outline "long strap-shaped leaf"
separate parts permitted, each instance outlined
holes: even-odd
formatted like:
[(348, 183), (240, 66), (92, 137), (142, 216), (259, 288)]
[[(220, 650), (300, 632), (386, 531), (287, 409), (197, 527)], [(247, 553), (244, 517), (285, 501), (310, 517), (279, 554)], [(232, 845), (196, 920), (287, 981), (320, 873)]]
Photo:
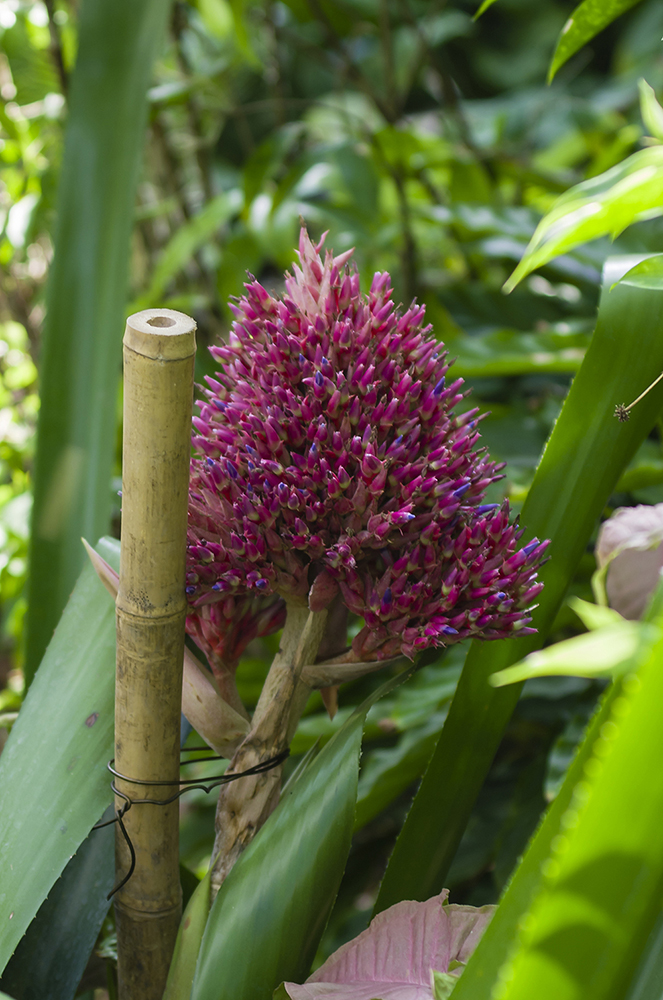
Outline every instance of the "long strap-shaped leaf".
[(660, 834), (663, 809), (663, 769), (651, 765), (663, 759), (663, 729), (660, 710), (663, 703), (663, 639), (637, 674), (625, 677), (619, 697), (614, 701), (609, 720), (604, 723), (561, 824), (562, 832), (554, 839), (543, 869), (544, 880), (526, 917), (520, 924), (520, 939), (498, 973), (499, 984), (489, 996), (501, 1000), (622, 1000), (647, 937), (660, 911), (663, 886), (663, 839)]
[(659, 917), (652, 931), (629, 989), (624, 1000), (660, 1000), (663, 995), (663, 914), (659, 914)]
[[(281, 803), (227, 877), (213, 905), (201, 944), (191, 1000), (270, 1000), (273, 991), (283, 980), (302, 981), (307, 975), (343, 874), (352, 836), (358, 777), (359, 755), (365, 717), (371, 705), (409, 675), (405, 673), (385, 683), (357, 709), (319, 753), (286, 787)], [(183, 992), (169, 992), (168, 1000), (189, 1000), (185, 979), (174, 976)], [(198, 948), (194, 939), (181, 949), (179, 960), (184, 970), (190, 960), (184, 948)]]
[[(577, 785), (584, 779), (587, 762), (591, 759), (602, 737), (603, 727), (612, 717), (615, 703), (622, 695), (621, 677), (608, 690), (591, 722), (559, 792), (530, 843), (503, 896), (494, 917), (470, 959), (455, 992), (454, 1000), (489, 1000), (500, 969), (518, 934), (519, 925), (540, 888), (544, 878), (544, 865), (557, 836), (564, 832)], [(663, 606), (663, 584), (659, 584), (656, 594), (644, 619), (650, 622), (660, 622)], [(636, 669), (642, 658), (637, 651), (630, 660), (629, 671)], [(654, 999), (660, 1000), (661, 990)]]
[(572, 800), (575, 788), (582, 778), (585, 765), (590, 758), (604, 723), (610, 719), (613, 705), (621, 689), (621, 681), (611, 687), (590, 726), (586, 736), (560, 791), (547, 813), (544, 821), (533, 838), (523, 859), (519, 865), (494, 917), (476, 951), (471, 957), (455, 990), (454, 1000), (489, 1000), (498, 973), (517, 933), (519, 921), (528, 908), (542, 880), (541, 866), (549, 855), (551, 842), (559, 833), (562, 820)]
[[(0, 986), (21, 1000), (72, 1000), (83, 975), (110, 904), (107, 897), (114, 883), (114, 826), (109, 826), (91, 832), (68, 863), (59, 879), (55, 883), (26, 932), (0, 978)], [(112, 806), (104, 814), (104, 819), (113, 819)]]
[(507, 666), (542, 644), (597, 520), (622, 471), (654, 423), (663, 401), (663, 391), (657, 388), (635, 409), (629, 423), (621, 424), (613, 416), (615, 405), (635, 398), (663, 369), (663, 279), (651, 279), (648, 288), (624, 282), (603, 291), (595, 335), (545, 450), (521, 516), (528, 534), (551, 538), (550, 559), (540, 575), (546, 584), (533, 620), (539, 634), (524, 639), (472, 644), (443, 732), (388, 865), (376, 905), (376, 913), (402, 899), (425, 899), (440, 891), (474, 803), (519, 696), (519, 685), (495, 690), (487, 682), (488, 675)]
[(147, 106), (146, 94), (153, 62), (162, 38), (171, 0), (84, 0), (80, 8), (78, 57), (72, 79), (64, 157), (59, 192), (55, 254), (49, 275), (48, 306), (40, 373), (41, 404), (36, 455), (26, 661), (26, 675), (29, 682), (40, 661), (84, 562), (80, 537), (96, 538), (108, 531), (111, 505), (111, 479), (129, 250), (136, 187), (144, 140)]
[[(29, 692), (0, 760), (0, 973), (58, 877), (112, 799), (106, 765), (113, 752), (115, 652), (115, 609), (91, 565), (86, 565), (45, 656), (39, 675)], [(106, 560), (117, 568), (119, 564), (117, 543), (101, 541), (97, 547)]]

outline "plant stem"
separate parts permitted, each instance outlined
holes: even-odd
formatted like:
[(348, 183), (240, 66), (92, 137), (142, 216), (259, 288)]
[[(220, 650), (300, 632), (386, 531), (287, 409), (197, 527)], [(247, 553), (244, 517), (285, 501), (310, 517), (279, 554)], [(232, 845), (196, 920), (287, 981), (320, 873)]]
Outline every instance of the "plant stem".
[[(325, 630), (327, 611), (310, 612), (304, 600), (286, 599), (287, 615), (279, 650), (271, 666), (253, 717), (251, 731), (236, 752), (226, 773), (243, 771), (274, 756), (286, 748), (303, 710), (310, 688), (299, 680), (303, 667), (314, 662)], [(216, 814), (215, 866), (212, 875), (212, 900), (239, 856), (268, 817), (277, 803), (282, 768), (278, 767), (258, 775), (248, 777), (222, 787)]]

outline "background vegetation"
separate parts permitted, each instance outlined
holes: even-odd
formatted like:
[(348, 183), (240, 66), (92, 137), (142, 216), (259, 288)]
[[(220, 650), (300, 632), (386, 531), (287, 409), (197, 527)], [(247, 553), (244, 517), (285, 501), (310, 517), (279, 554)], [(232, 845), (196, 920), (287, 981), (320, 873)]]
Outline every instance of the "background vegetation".
[[(505, 298), (501, 290), (542, 216), (560, 193), (616, 164), (641, 147), (644, 132), (638, 110), (638, 79), (643, 76), (659, 95), (663, 89), (662, 14), (657, 0), (644, 0), (565, 64), (550, 87), (545, 80), (555, 42), (575, 3), (558, 0), (501, 0), (474, 22), (475, 3), (422, 0), (177, 1), (172, 7), (148, 96), (148, 126), (133, 218), (126, 311), (166, 305), (195, 315), (199, 328), (198, 376), (214, 371), (204, 346), (224, 336), (230, 321), (227, 299), (239, 292), (247, 270), (273, 289), (292, 260), (300, 217), (338, 253), (353, 245), (365, 286), (374, 270), (390, 270), (399, 300), (425, 300), (430, 320), (472, 391), (472, 402), (491, 412), (481, 427), (491, 454), (508, 463), (495, 497), (508, 495), (517, 511), (525, 500), (540, 454), (591, 338), (606, 254), (661, 251), (663, 225), (656, 219), (636, 224), (612, 245), (604, 238), (551, 261)], [(0, 0), (0, 497), (0, 713), (13, 713), (21, 700), (31, 482), (46, 279), (53, 252), (55, 199), (80, 21), (77, 3)], [(597, 680), (557, 679), (528, 681), (471, 817), (447, 880), (453, 901), (480, 905), (497, 900), (547, 801), (553, 800), (602, 685)], [(387, 857), (447, 713), (466, 650), (457, 646), (372, 710), (365, 731), (356, 832), (341, 891), (321, 948), (320, 960), (367, 924)], [(101, 517), (118, 534), (121, 319), (108, 341), (111, 364), (96, 373), (93, 387), (116, 445), (97, 470), (105, 494)], [(663, 439), (655, 430), (622, 476), (606, 512), (620, 504), (663, 502)], [(197, 792), (183, 804), (182, 862), (200, 878), (211, 851), (213, 803)], [(291, 747), (295, 757), (330, 735), (378, 681), (347, 685), (334, 724), (313, 699)], [(240, 692), (248, 705), (255, 701), (275, 644), (255, 642), (239, 674)], [(61, 578), (44, 563), (35, 588), (59, 594), (51, 613), (55, 621), (84, 558), (72, 549)], [(571, 591), (587, 598), (594, 562), (590, 544)], [(583, 629), (566, 605), (551, 630), (556, 641)], [(43, 652), (38, 643), (27, 656), (30, 677)], [(98, 331), (87, 326), (80, 335), (93, 341)]]

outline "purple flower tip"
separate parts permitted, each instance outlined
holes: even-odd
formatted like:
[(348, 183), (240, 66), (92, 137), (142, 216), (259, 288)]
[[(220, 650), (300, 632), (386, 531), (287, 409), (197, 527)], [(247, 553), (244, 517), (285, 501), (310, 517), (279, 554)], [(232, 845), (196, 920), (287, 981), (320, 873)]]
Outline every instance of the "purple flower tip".
[(525, 633), (531, 601), (538, 594), (537, 571), (544, 546), (535, 541), (518, 550), (519, 528), (510, 522), (508, 504), (483, 504), (486, 489), (502, 471), (478, 445), (474, 410), (457, 416), (453, 408), (463, 399), (461, 378), (450, 382), (448, 356), (426, 325), (424, 309), (415, 300), (405, 312), (393, 305), (389, 274), (376, 275), (366, 296), (360, 293), (358, 275), (346, 266), (350, 253), (325, 257), (302, 230), (298, 258), (281, 297), (272, 296), (252, 277), (233, 309), (235, 320), (226, 343), (211, 349), (222, 370), (207, 382), (194, 427), (187, 560), (190, 606), (186, 628), (210, 657), (234, 663), (250, 639), (282, 627), (285, 597), (310, 598), (312, 607), (325, 606), (338, 593), (349, 610), (364, 618), (365, 625), (351, 644), (358, 659), (382, 659), (476, 636), (489, 639)]
[(528, 556), (538, 547), (539, 543), (538, 539), (535, 539), (529, 543), (525, 546), (524, 546), (522, 551)]

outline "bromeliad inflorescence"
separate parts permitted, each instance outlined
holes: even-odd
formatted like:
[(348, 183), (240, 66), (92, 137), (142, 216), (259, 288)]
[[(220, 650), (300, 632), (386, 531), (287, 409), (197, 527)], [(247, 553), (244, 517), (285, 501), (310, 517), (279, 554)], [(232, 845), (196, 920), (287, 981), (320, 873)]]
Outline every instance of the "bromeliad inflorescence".
[(248, 640), (283, 626), (285, 599), (307, 599), (312, 612), (340, 603), (365, 620), (349, 654), (355, 660), (380, 660), (474, 637), (491, 639), (529, 632), (529, 610), (542, 585), (535, 581), (546, 543), (535, 540), (518, 549), (522, 531), (510, 521), (508, 503), (484, 504), (486, 487), (500, 477), (500, 469), (479, 446), (478, 411), (453, 412), (464, 396), (461, 379), (449, 380), (450, 361), (424, 321), (424, 307), (414, 302), (404, 313), (395, 308), (388, 273), (376, 273), (367, 296), (360, 293), (359, 274), (348, 265), (352, 251), (324, 258), (302, 229), (299, 251), (300, 266), (286, 279), (283, 297), (272, 296), (255, 279), (246, 285), (246, 294), (232, 307), (235, 318), (227, 345), (210, 348), (222, 369), (208, 384), (195, 426), (190, 503), (187, 592), (190, 607), (188, 629), (216, 666), (232, 669)]

